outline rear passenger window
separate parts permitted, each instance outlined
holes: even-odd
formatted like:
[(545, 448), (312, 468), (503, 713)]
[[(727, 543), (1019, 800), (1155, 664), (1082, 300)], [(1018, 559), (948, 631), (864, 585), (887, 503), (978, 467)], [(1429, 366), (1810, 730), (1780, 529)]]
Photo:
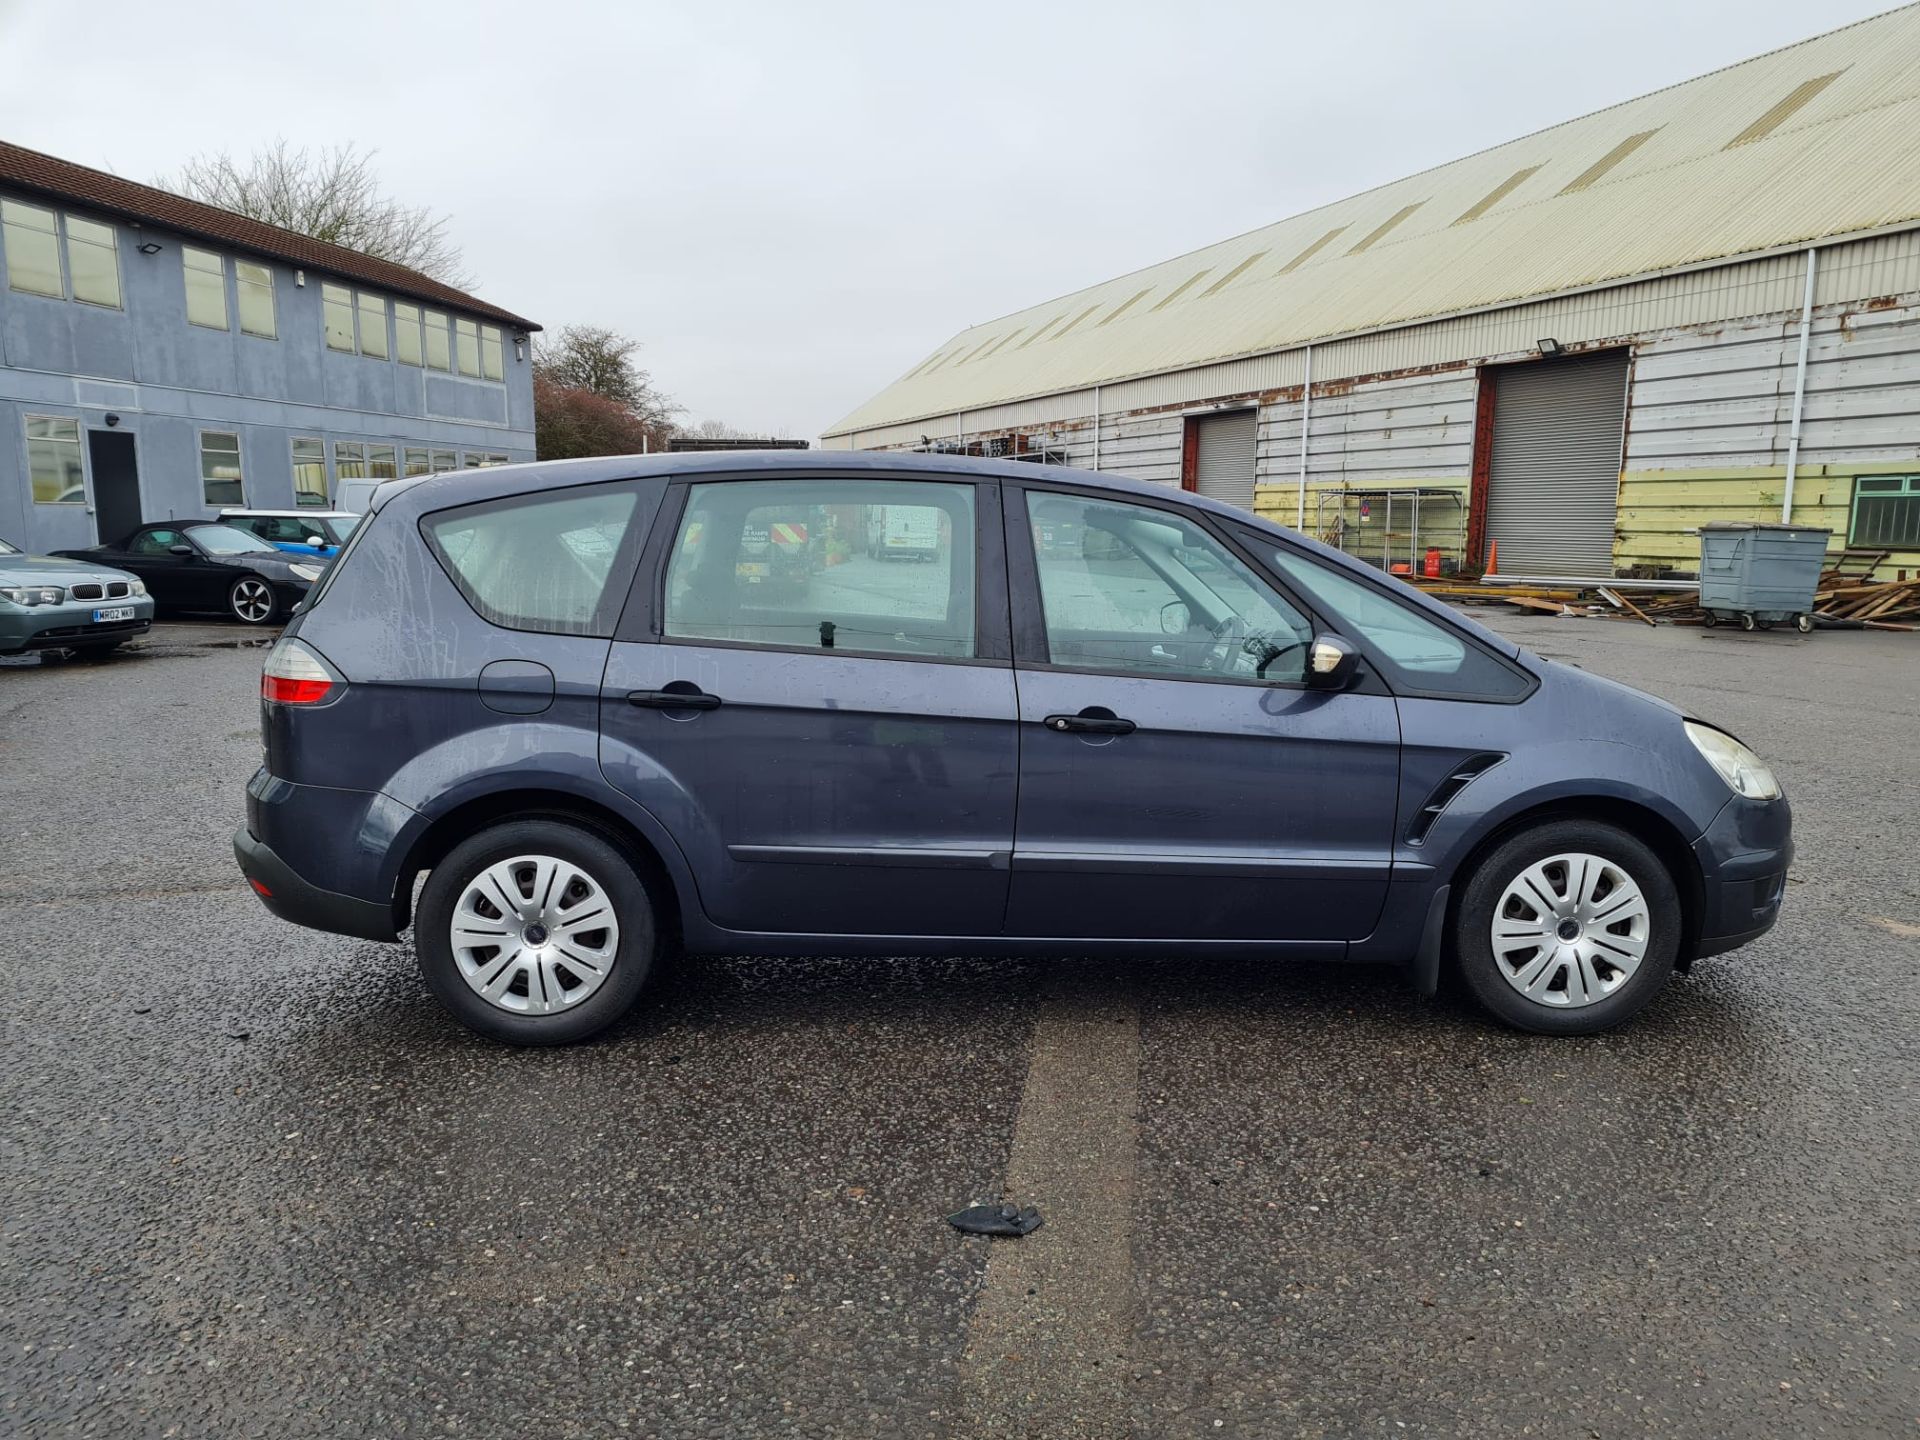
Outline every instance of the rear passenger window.
[(503, 627), (547, 633), (610, 637), (631, 575), (638, 538), (632, 531), (638, 493), (630, 484), (521, 496), (427, 516), (421, 526), (437, 557), (469, 603), (484, 619)]
[(975, 655), (975, 512), (972, 486), (904, 481), (735, 481), (693, 485), (668, 567), (663, 629), (666, 637), (892, 655), (963, 658)]

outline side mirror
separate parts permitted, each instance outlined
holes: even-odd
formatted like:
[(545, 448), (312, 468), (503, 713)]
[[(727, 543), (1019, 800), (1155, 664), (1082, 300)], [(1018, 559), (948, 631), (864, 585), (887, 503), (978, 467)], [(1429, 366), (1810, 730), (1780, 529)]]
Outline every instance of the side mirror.
[(1359, 658), (1358, 652), (1340, 637), (1329, 634), (1322, 634), (1315, 637), (1310, 646), (1305, 680), (1309, 689), (1336, 691), (1346, 688), (1356, 671)]
[(311, 534), (304, 537), (303, 543), (311, 546), (324, 547), (326, 543), (323, 537)]
[(1163, 606), (1160, 612), (1160, 623), (1163, 633), (1170, 635), (1185, 635), (1191, 627), (1191, 614), (1188, 605), (1181, 601), (1173, 601)]
[(190, 544), (182, 542), (173, 544), (169, 548), (169, 552), (175, 556), (190, 557), (196, 553)]

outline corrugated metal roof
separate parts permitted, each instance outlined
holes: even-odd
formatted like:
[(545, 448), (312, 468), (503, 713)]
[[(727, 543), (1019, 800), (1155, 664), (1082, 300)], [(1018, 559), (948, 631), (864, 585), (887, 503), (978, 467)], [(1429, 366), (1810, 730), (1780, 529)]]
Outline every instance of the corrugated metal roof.
[(1171, 370), (1806, 242), (1920, 222), (1920, 3), (1621, 104), (963, 332), (825, 433), (835, 435)]

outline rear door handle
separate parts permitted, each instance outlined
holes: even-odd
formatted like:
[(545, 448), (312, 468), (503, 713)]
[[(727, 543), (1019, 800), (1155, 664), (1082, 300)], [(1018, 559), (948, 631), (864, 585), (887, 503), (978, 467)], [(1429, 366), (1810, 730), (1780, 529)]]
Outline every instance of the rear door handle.
[(1043, 724), (1054, 731), (1115, 735), (1128, 735), (1138, 727), (1131, 720), (1115, 717), (1112, 713), (1094, 707), (1075, 715), (1058, 714), (1045, 717)]
[(635, 707), (665, 710), (711, 710), (721, 707), (722, 701), (720, 697), (690, 687), (682, 689), (638, 690), (627, 693), (627, 702)]

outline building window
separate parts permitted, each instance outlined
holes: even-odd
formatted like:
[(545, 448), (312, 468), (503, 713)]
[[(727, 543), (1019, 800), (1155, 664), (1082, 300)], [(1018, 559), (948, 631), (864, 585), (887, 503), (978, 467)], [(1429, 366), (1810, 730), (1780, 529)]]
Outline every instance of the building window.
[(431, 454), (431, 471), (435, 473), (453, 471), (460, 467), (457, 452), (449, 450), (433, 450)]
[(244, 496), (239, 436), (232, 432), (201, 431), (200, 444), (204, 502), (210, 507), (244, 505)]
[(366, 357), (388, 359), (389, 351), (387, 331), (387, 301), (382, 297), (361, 292), (358, 296), (360, 353)]
[(406, 448), (403, 453), (403, 474), (408, 477), (423, 475), (431, 472), (430, 452), (424, 449)]
[(229, 329), (225, 282), (224, 256), (184, 245), (182, 251), (186, 293), (187, 316), (191, 324), (223, 330)]
[(110, 226), (68, 215), (65, 219), (69, 279), (74, 300), (116, 309), (123, 308), (117, 260), (117, 239), (115, 230)]
[(488, 453), (484, 458), (484, 465), (489, 466), (503, 466), (510, 463), (510, 458), (506, 453)]
[(270, 266), (235, 260), (235, 272), (238, 316), (242, 333), (268, 339), (277, 338), (277, 332), (273, 272)]
[(482, 468), (485, 463), (485, 455), (480, 452), (463, 452), (463, 468)]
[(322, 299), (325, 342), (328, 349), (348, 353), (355, 352), (354, 308), (352, 291), (346, 287), (322, 283)]
[(504, 368), (503, 339), (500, 329), (488, 326), (480, 329), (482, 372), (485, 378), (493, 380), (504, 380)]
[(393, 310), (395, 345), (395, 358), (402, 364), (420, 366), (423, 362), (423, 346), (419, 306), (395, 301)]
[(1856, 479), (1849, 536), (1849, 545), (1904, 550), (1920, 549), (1920, 475), (1907, 476), (1864, 476)]
[(366, 447), (367, 465), (367, 477), (376, 480), (386, 480), (396, 478), (396, 448), (391, 445), (370, 444)]
[(362, 444), (336, 441), (333, 448), (336, 479), (343, 482), (352, 479), (366, 479), (366, 465), (365, 448)]
[(426, 363), (429, 368), (448, 372), (451, 366), (447, 315), (427, 310), (424, 314)]
[(328, 482), (324, 442), (314, 438), (294, 438), (291, 442), (293, 480), (295, 499), (298, 506), (326, 507), (328, 501)]
[(56, 214), (52, 211), (14, 201), (0, 201), (0, 232), (3, 236), (9, 288), (15, 291), (65, 299), (60, 265)]
[(29, 416), (25, 420), (32, 500), (38, 504), (61, 504), (84, 505), (86, 501), (78, 421), (72, 418)]
[(480, 351), (477, 323), (471, 320), (455, 318), (456, 347), (459, 373), (466, 376), (478, 377), (481, 373)]

